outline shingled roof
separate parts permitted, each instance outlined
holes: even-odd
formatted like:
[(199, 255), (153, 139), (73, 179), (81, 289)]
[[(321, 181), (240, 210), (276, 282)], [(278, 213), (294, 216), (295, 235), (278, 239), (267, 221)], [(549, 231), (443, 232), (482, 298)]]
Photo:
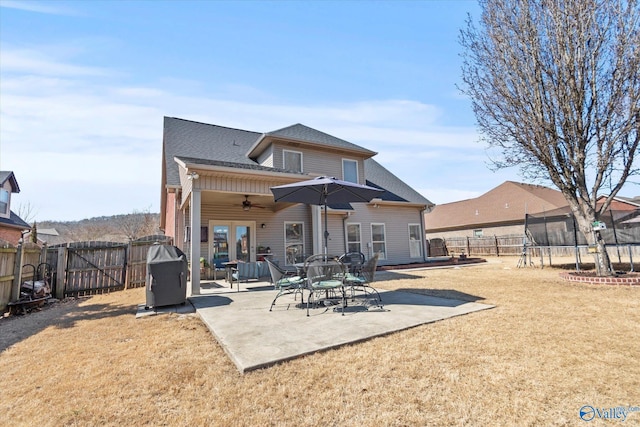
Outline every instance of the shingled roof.
[(253, 144), (262, 134), (260, 133), (208, 124), (171, 117), (165, 117), (164, 126), (163, 162), (166, 169), (166, 185), (175, 186), (180, 184), (178, 167), (173, 157), (182, 157), (205, 160), (224, 162), (231, 164), (260, 165), (247, 157), (246, 153)]
[[(332, 136), (301, 124), (297, 124), (267, 133), (262, 133), (230, 128), (171, 117), (165, 117), (164, 124), (163, 159), (166, 176), (165, 186), (180, 186), (179, 172), (175, 157), (189, 164), (212, 165), (276, 172), (291, 173), (280, 169), (262, 166), (251, 158), (262, 141), (269, 137), (305, 142), (323, 147), (346, 150), (361, 153), (365, 158), (375, 155), (376, 153), (352, 143)], [(365, 163), (365, 173), (367, 182), (386, 190), (383, 200), (394, 201), (402, 201), (433, 206), (431, 202), (371, 158), (366, 158)]]
[(451, 229), (495, 225), (524, 221), (525, 213), (534, 214), (553, 210), (566, 206), (567, 202), (561, 192), (544, 186), (520, 183), (506, 180), (504, 183), (482, 195), (476, 198), (438, 205), (425, 217), (426, 229), (429, 232)]
[(8, 179), (11, 183), (13, 193), (19, 193), (20, 189), (17, 181), (13, 172), (11, 171), (0, 171), (0, 186), (2, 186)]
[(269, 132), (264, 135), (268, 136), (307, 142), (321, 145), (325, 147), (328, 147), (360, 152), (366, 155), (371, 156), (378, 154), (374, 152), (352, 143), (298, 123), (281, 129)]

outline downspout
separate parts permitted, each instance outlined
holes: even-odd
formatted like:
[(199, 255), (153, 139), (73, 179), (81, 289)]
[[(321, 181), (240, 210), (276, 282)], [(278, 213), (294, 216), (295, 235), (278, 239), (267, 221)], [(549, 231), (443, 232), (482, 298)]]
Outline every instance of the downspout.
[(345, 255), (348, 251), (348, 246), (347, 235), (346, 222), (350, 216), (352, 212), (347, 212), (345, 216), (343, 216), (343, 235), (344, 251)]
[(427, 262), (428, 252), (427, 238), (426, 240), (425, 212), (427, 211), (426, 205), (425, 208), (421, 209), (420, 212), (420, 221), (421, 229), (423, 240), (423, 262)]

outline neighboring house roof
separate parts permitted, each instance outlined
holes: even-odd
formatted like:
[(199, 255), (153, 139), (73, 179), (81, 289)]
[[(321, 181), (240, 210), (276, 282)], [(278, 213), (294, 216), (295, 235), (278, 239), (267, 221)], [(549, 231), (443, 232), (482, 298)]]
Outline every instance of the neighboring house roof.
[[(0, 226), (22, 229), (31, 229), (31, 226), (23, 220), (16, 214), (10, 210), (9, 218), (0, 217)], [(9, 181), (12, 189), (11, 192), (14, 193), (19, 193), (20, 189), (16, 178), (12, 171), (0, 171), (0, 186), (2, 186), (5, 182)]]
[(8, 180), (12, 181), (11, 182), (12, 190), (13, 193), (19, 193), (20, 189), (14, 174), (12, 171), (0, 171), (0, 186), (1, 186)]
[(201, 123), (177, 118), (165, 117), (164, 128), (163, 158), (165, 173), (165, 186), (180, 186), (179, 168), (174, 158), (188, 164), (220, 166), (290, 174), (292, 172), (277, 168), (263, 166), (249, 157), (257, 154), (257, 149), (263, 141), (268, 145), (267, 138), (282, 138), (295, 141), (308, 142), (321, 148), (337, 148), (360, 153), (365, 159), (365, 177), (367, 182), (386, 190), (382, 200), (393, 201), (401, 201), (432, 206), (431, 202), (372, 159), (367, 158), (377, 153), (300, 124), (298, 124), (268, 133), (261, 133)]
[(23, 220), (16, 214), (12, 211), (10, 211), (10, 217), (8, 218), (0, 217), (0, 226), (5, 226), (22, 229), (31, 229), (31, 226)]
[(633, 197), (618, 197), (621, 199), (627, 202), (640, 206), (640, 196), (637, 196)]
[(523, 222), (526, 213), (533, 214), (551, 211), (566, 206), (567, 202), (561, 192), (543, 186), (527, 184), (510, 181), (507, 181), (497, 187), (476, 198), (436, 206), (432, 211), (425, 216), (426, 230), (431, 231), (456, 228), (460, 229), (479, 226), (496, 225), (517, 222)]

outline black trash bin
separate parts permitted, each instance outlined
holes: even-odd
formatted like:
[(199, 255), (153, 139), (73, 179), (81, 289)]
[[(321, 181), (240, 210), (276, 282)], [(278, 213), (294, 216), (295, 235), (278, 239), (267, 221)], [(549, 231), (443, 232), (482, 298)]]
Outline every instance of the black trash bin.
[(186, 294), (188, 263), (185, 254), (175, 246), (158, 244), (150, 247), (147, 257), (146, 298), (145, 308), (182, 304), (186, 303)]

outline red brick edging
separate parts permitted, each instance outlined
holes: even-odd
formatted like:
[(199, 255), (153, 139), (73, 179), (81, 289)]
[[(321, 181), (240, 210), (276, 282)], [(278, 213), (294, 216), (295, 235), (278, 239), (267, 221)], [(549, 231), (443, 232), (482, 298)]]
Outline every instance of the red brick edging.
[(560, 277), (566, 281), (593, 284), (616, 285), (623, 285), (636, 286), (640, 285), (640, 275), (634, 275), (630, 277), (615, 277), (611, 276), (605, 277), (599, 277), (590, 275), (586, 275), (578, 272), (561, 272)]

